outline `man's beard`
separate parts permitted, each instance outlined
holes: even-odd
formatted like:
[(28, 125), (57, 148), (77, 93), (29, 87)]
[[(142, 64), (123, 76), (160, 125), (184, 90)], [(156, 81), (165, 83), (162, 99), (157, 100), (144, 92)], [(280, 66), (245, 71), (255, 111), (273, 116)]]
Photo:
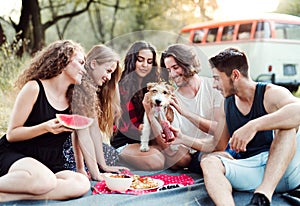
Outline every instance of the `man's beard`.
[(180, 84), (176, 84), (176, 86), (180, 88), (180, 87), (184, 87), (189, 86), (189, 78), (186, 77), (182, 75), (177, 75), (179, 76), (175, 78), (180, 78)]

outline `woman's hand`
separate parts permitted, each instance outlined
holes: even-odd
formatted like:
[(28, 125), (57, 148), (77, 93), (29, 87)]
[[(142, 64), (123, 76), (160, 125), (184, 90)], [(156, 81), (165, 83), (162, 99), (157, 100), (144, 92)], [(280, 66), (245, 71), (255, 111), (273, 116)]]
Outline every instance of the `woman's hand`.
[(144, 98), (142, 102), (143, 106), (145, 110), (145, 112), (148, 116), (149, 112), (150, 114), (151, 108), (150, 94), (149, 92), (145, 93)]
[(126, 173), (130, 173), (130, 169), (126, 168), (127, 167), (117, 166), (108, 166), (104, 168), (101, 168), (106, 171), (104, 172), (112, 172), (125, 174)]
[(56, 118), (49, 120), (46, 122), (42, 124), (45, 124), (46, 128), (47, 131), (54, 134), (58, 134), (64, 132), (73, 132), (73, 129), (68, 128), (63, 126), (63, 124)]

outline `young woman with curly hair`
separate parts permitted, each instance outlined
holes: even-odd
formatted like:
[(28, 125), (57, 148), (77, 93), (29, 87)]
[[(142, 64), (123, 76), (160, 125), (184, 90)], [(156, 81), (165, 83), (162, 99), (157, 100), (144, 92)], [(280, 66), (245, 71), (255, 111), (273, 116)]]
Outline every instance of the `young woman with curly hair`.
[(143, 124), (144, 108), (142, 103), (144, 96), (147, 91), (147, 82), (157, 82), (159, 79), (159, 70), (157, 66), (157, 53), (155, 47), (149, 43), (144, 41), (137, 41), (130, 46), (125, 57), (124, 64), (124, 70), (119, 84), (122, 110), (122, 116), (120, 120), (120, 123), (117, 127), (117, 131), (111, 142), (112, 145), (119, 151), (121, 160), (137, 169), (148, 170), (156, 170), (164, 168), (164, 156), (154, 147), (150, 147), (149, 152), (140, 152), (139, 148), (140, 137)]
[(64, 161), (62, 153), (64, 142), (73, 130), (64, 127), (56, 118), (56, 113), (71, 114), (70, 107), (71, 97), (67, 91), (71, 89), (74, 85), (80, 84), (82, 77), (86, 72), (84, 68), (85, 60), (84, 52), (82, 48), (79, 44), (69, 40), (57, 41), (51, 44), (36, 55), (27, 69), (20, 75), (16, 84), (21, 89), (16, 99), (11, 116), (6, 135), (0, 138), (0, 202), (15, 200), (30, 199), (51, 199), (60, 200), (79, 197), (85, 194), (90, 188), (90, 182), (84, 175), (64, 169)]

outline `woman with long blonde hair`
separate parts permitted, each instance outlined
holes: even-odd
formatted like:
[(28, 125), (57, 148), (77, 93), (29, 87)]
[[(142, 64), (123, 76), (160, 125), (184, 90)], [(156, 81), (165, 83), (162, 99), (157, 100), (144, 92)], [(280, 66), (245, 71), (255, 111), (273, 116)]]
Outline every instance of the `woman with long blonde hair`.
[(104, 45), (95, 45), (87, 54), (85, 67), (87, 71), (87, 75), (83, 77), (81, 85), (77, 85), (73, 88), (71, 107), (73, 113), (82, 115), (94, 118), (94, 123), (89, 128), (85, 129), (77, 130), (74, 134), (72, 139), (75, 156), (77, 171), (87, 174), (84, 168), (84, 162), (85, 162), (93, 180), (103, 180), (99, 169), (100, 169), (106, 172), (118, 172), (127, 168), (115, 166), (108, 166), (105, 161), (103, 149), (103, 139), (112, 136), (113, 132), (113, 125), (120, 117), (120, 101), (118, 89), (118, 83), (122, 74), (122, 70), (119, 64), (120, 62), (118, 54), (108, 47)]

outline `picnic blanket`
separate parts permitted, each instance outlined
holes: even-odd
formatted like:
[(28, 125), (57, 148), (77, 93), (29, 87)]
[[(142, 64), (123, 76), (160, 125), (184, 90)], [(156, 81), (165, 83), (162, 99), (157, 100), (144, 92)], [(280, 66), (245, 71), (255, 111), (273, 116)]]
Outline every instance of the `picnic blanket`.
[[(186, 186), (157, 192), (152, 192), (140, 195), (124, 194), (92, 194), (92, 188), (99, 182), (91, 182), (92, 186), (91, 191), (84, 196), (76, 199), (60, 201), (48, 200), (29, 200), (15, 201), (0, 203), (0, 205), (15, 206), (35, 205), (42, 206), (46, 205), (71, 206), (120, 206), (153, 206), (161, 205), (166, 206), (180, 205), (189, 206), (197, 206), (201, 205), (206, 206), (215, 206), (208, 195), (204, 184), (203, 179), (200, 175), (184, 170), (177, 171), (167, 170), (162, 171), (155, 171), (151, 172), (139, 171), (132, 171), (134, 174), (152, 176), (163, 174), (166, 175), (179, 176), (183, 174), (187, 175), (194, 180), (194, 184), (187, 184)], [(300, 205), (300, 199), (287, 193), (283, 194), (274, 194), (272, 201), (272, 206), (293, 205)], [(237, 206), (246, 205), (250, 200), (252, 196), (252, 193), (234, 191), (233, 194)]]

